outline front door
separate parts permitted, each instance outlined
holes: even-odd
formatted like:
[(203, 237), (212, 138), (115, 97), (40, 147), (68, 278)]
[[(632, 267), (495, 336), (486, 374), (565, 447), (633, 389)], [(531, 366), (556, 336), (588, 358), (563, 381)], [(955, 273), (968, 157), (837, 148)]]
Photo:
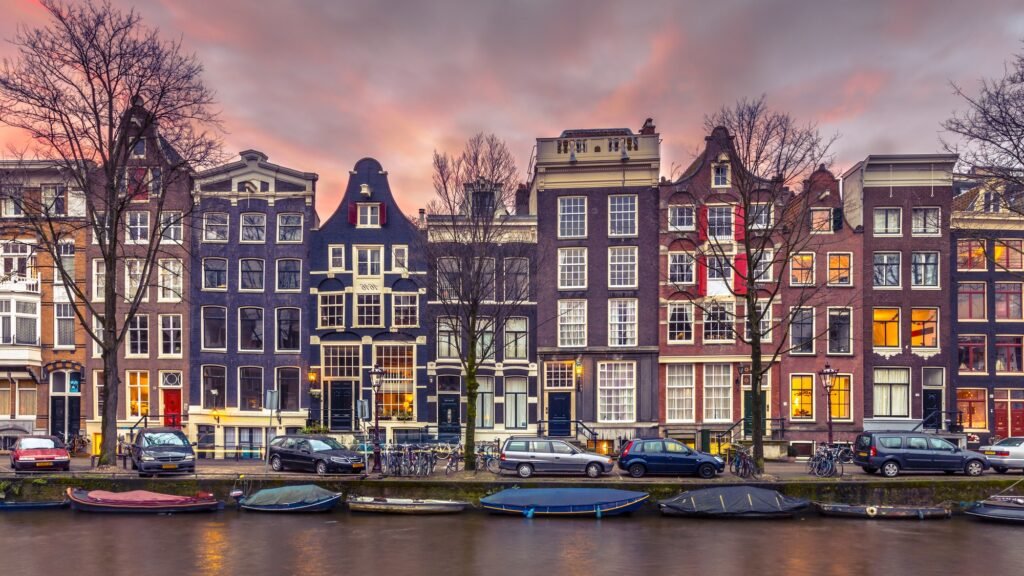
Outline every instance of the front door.
[(935, 429), (940, 428), (942, 424), (943, 389), (926, 389), (923, 390), (923, 397), (922, 401), (923, 409), (922, 417), (924, 423), (923, 428)]
[(438, 396), (438, 415), (437, 419), (438, 425), (438, 436), (439, 440), (446, 441), (450, 439), (457, 439), (461, 437), (461, 425), (460, 421), (461, 407), (461, 395), (457, 393), (440, 393)]
[(181, 389), (162, 389), (162, 404), (163, 422), (164, 426), (173, 427), (181, 427)]
[(565, 437), (571, 435), (571, 392), (548, 392), (548, 409), (549, 435), (555, 437)]
[(353, 384), (350, 382), (331, 382), (330, 387), (329, 410), (329, 428), (332, 430), (351, 431), (353, 428)]
[(66, 397), (62, 396), (51, 396), (50, 423), (50, 434), (59, 438), (65, 441), (67, 432), (66, 421), (67, 417), (66, 408)]
[[(744, 390), (743, 403), (743, 433), (744, 437), (750, 437), (753, 433), (753, 410), (754, 398), (752, 390)], [(770, 408), (767, 403), (768, 394), (766, 390), (761, 389), (761, 397), (764, 404), (764, 417), (762, 427), (766, 434), (769, 430), (769, 424)]]

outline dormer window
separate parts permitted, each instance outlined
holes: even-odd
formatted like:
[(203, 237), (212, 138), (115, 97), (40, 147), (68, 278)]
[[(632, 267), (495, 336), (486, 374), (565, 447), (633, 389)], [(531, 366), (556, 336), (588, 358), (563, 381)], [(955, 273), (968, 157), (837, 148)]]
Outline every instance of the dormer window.
[(145, 158), (146, 154), (146, 144), (145, 140), (141, 138), (135, 142), (132, 147), (131, 156), (133, 158)]
[(358, 206), (358, 227), (380, 227), (380, 205), (377, 203), (360, 203)]
[(713, 187), (728, 187), (730, 184), (730, 167), (728, 163), (724, 162), (713, 164)]
[(991, 191), (985, 191), (983, 199), (984, 202), (983, 207), (983, 211), (989, 213), (996, 213), (1000, 211), (1000, 199), (998, 193)]

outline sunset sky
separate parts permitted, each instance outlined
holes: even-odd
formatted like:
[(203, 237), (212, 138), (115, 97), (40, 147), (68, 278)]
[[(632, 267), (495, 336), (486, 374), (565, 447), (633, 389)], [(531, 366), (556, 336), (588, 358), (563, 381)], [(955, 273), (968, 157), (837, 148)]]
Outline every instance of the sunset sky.
[[(824, 132), (840, 134), (834, 166), (839, 170), (872, 153), (923, 153), (939, 151), (940, 123), (960, 106), (950, 87), (951, 80), (973, 90), (980, 78), (998, 75), (1014, 53), (1024, 49), (1024, 6), (1015, 1), (815, 2), (597, 2), (519, 1), (469, 2), (181, 0), (114, 0), (120, 7), (136, 6), (147, 24), (178, 38), (206, 64), (206, 80), (217, 93), (227, 133), (223, 136), (229, 154), (253, 147), (269, 155), (271, 162), (320, 174), (318, 209), (324, 219), (334, 210), (353, 164), (365, 155), (377, 158), (390, 173), (392, 188), (406, 212), (413, 212), (431, 197), (430, 162), (433, 149), (455, 151), (476, 131), (493, 132), (507, 141), (518, 157), (524, 178), (535, 138), (555, 136), (567, 128), (628, 127), (636, 131), (647, 117), (653, 117), (662, 136), (663, 175), (668, 175), (673, 164), (686, 164), (703, 140), (703, 116), (742, 97), (766, 94), (772, 107), (818, 123)], [(11, 39), (19, 23), (31, 26), (43, 22), (43, 11), (31, 0), (0, 0), (0, 38)], [(8, 129), (0, 129), (0, 147), (23, 138)], [(12, 46), (0, 43), (0, 57), (12, 57)]]

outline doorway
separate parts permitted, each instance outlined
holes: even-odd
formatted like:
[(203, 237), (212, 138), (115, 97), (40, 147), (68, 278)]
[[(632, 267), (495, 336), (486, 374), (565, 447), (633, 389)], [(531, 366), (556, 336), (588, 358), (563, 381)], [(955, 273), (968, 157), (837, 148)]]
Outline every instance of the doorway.
[(942, 413), (943, 409), (943, 389), (932, 389), (924, 388), (922, 401), (923, 409), (922, 417), (923, 427), (927, 429), (936, 429), (941, 427), (943, 423)]
[(438, 436), (439, 440), (445, 440), (453, 438), (457, 439), (461, 437), (461, 394), (453, 393), (440, 393), (438, 396)]
[(181, 389), (164, 389), (161, 391), (162, 397), (162, 417), (164, 426), (179, 428), (181, 427)]
[(352, 382), (330, 382), (329, 411), (328, 423), (331, 430), (345, 431), (349, 431), (353, 430), (353, 403), (354, 391)]
[(572, 413), (572, 392), (548, 392), (547, 397), (548, 419), (548, 431), (550, 436), (557, 437), (566, 437), (571, 435)]

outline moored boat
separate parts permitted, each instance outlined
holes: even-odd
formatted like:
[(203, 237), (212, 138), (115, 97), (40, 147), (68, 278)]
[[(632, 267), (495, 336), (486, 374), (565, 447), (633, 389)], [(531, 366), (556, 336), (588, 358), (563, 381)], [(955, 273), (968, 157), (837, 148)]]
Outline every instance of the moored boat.
[(240, 508), (249, 511), (282, 513), (293, 512), (324, 512), (333, 509), (341, 499), (342, 494), (329, 491), (315, 485), (288, 486), (260, 490), (249, 496), (233, 493)]
[(592, 488), (539, 488), (523, 489), (513, 488), (482, 498), (480, 502), (483, 508), (493, 512), (522, 515), (527, 517), (540, 516), (580, 517), (593, 516), (598, 518), (623, 514), (637, 510), (650, 497), (647, 493), (614, 489)]
[(467, 502), (446, 500), (364, 497), (350, 497), (347, 501), (350, 510), (354, 512), (363, 512), (418, 515), (460, 513), (469, 505)]
[(813, 502), (814, 507), (824, 516), (852, 518), (879, 519), (945, 519), (951, 517), (951, 508), (936, 506), (900, 506), (878, 505), (859, 505)]
[(968, 515), (987, 520), (1011, 523), (1024, 523), (1024, 497), (1008, 495), (995, 495), (972, 506), (963, 512)]
[(774, 490), (745, 486), (722, 486), (684, 492), (670, 499), (659, 501), (659, 508), (664, 515), (675, 516), (736, 518), (788, 518), (808, 506), (809, 502), (803, 499), (788, 497)]
[(223, 508), (223, 503), (208, 493), (198, 493), (193, 496), (181, 496), (138, 490), (117, 493), (99, 490), (88, 491), (81, 489), (68, 488), (66, 492), (72, 508), (79, 511), (113, 513), (175, 513), (213, 511)]
[(32, 510), (55, 509), (67, 507), (69, 505), (69, 501), (65, 499), (60, 501), (23, 502), (0, 502), (0, 512), (9, 511), (23, 511)]

